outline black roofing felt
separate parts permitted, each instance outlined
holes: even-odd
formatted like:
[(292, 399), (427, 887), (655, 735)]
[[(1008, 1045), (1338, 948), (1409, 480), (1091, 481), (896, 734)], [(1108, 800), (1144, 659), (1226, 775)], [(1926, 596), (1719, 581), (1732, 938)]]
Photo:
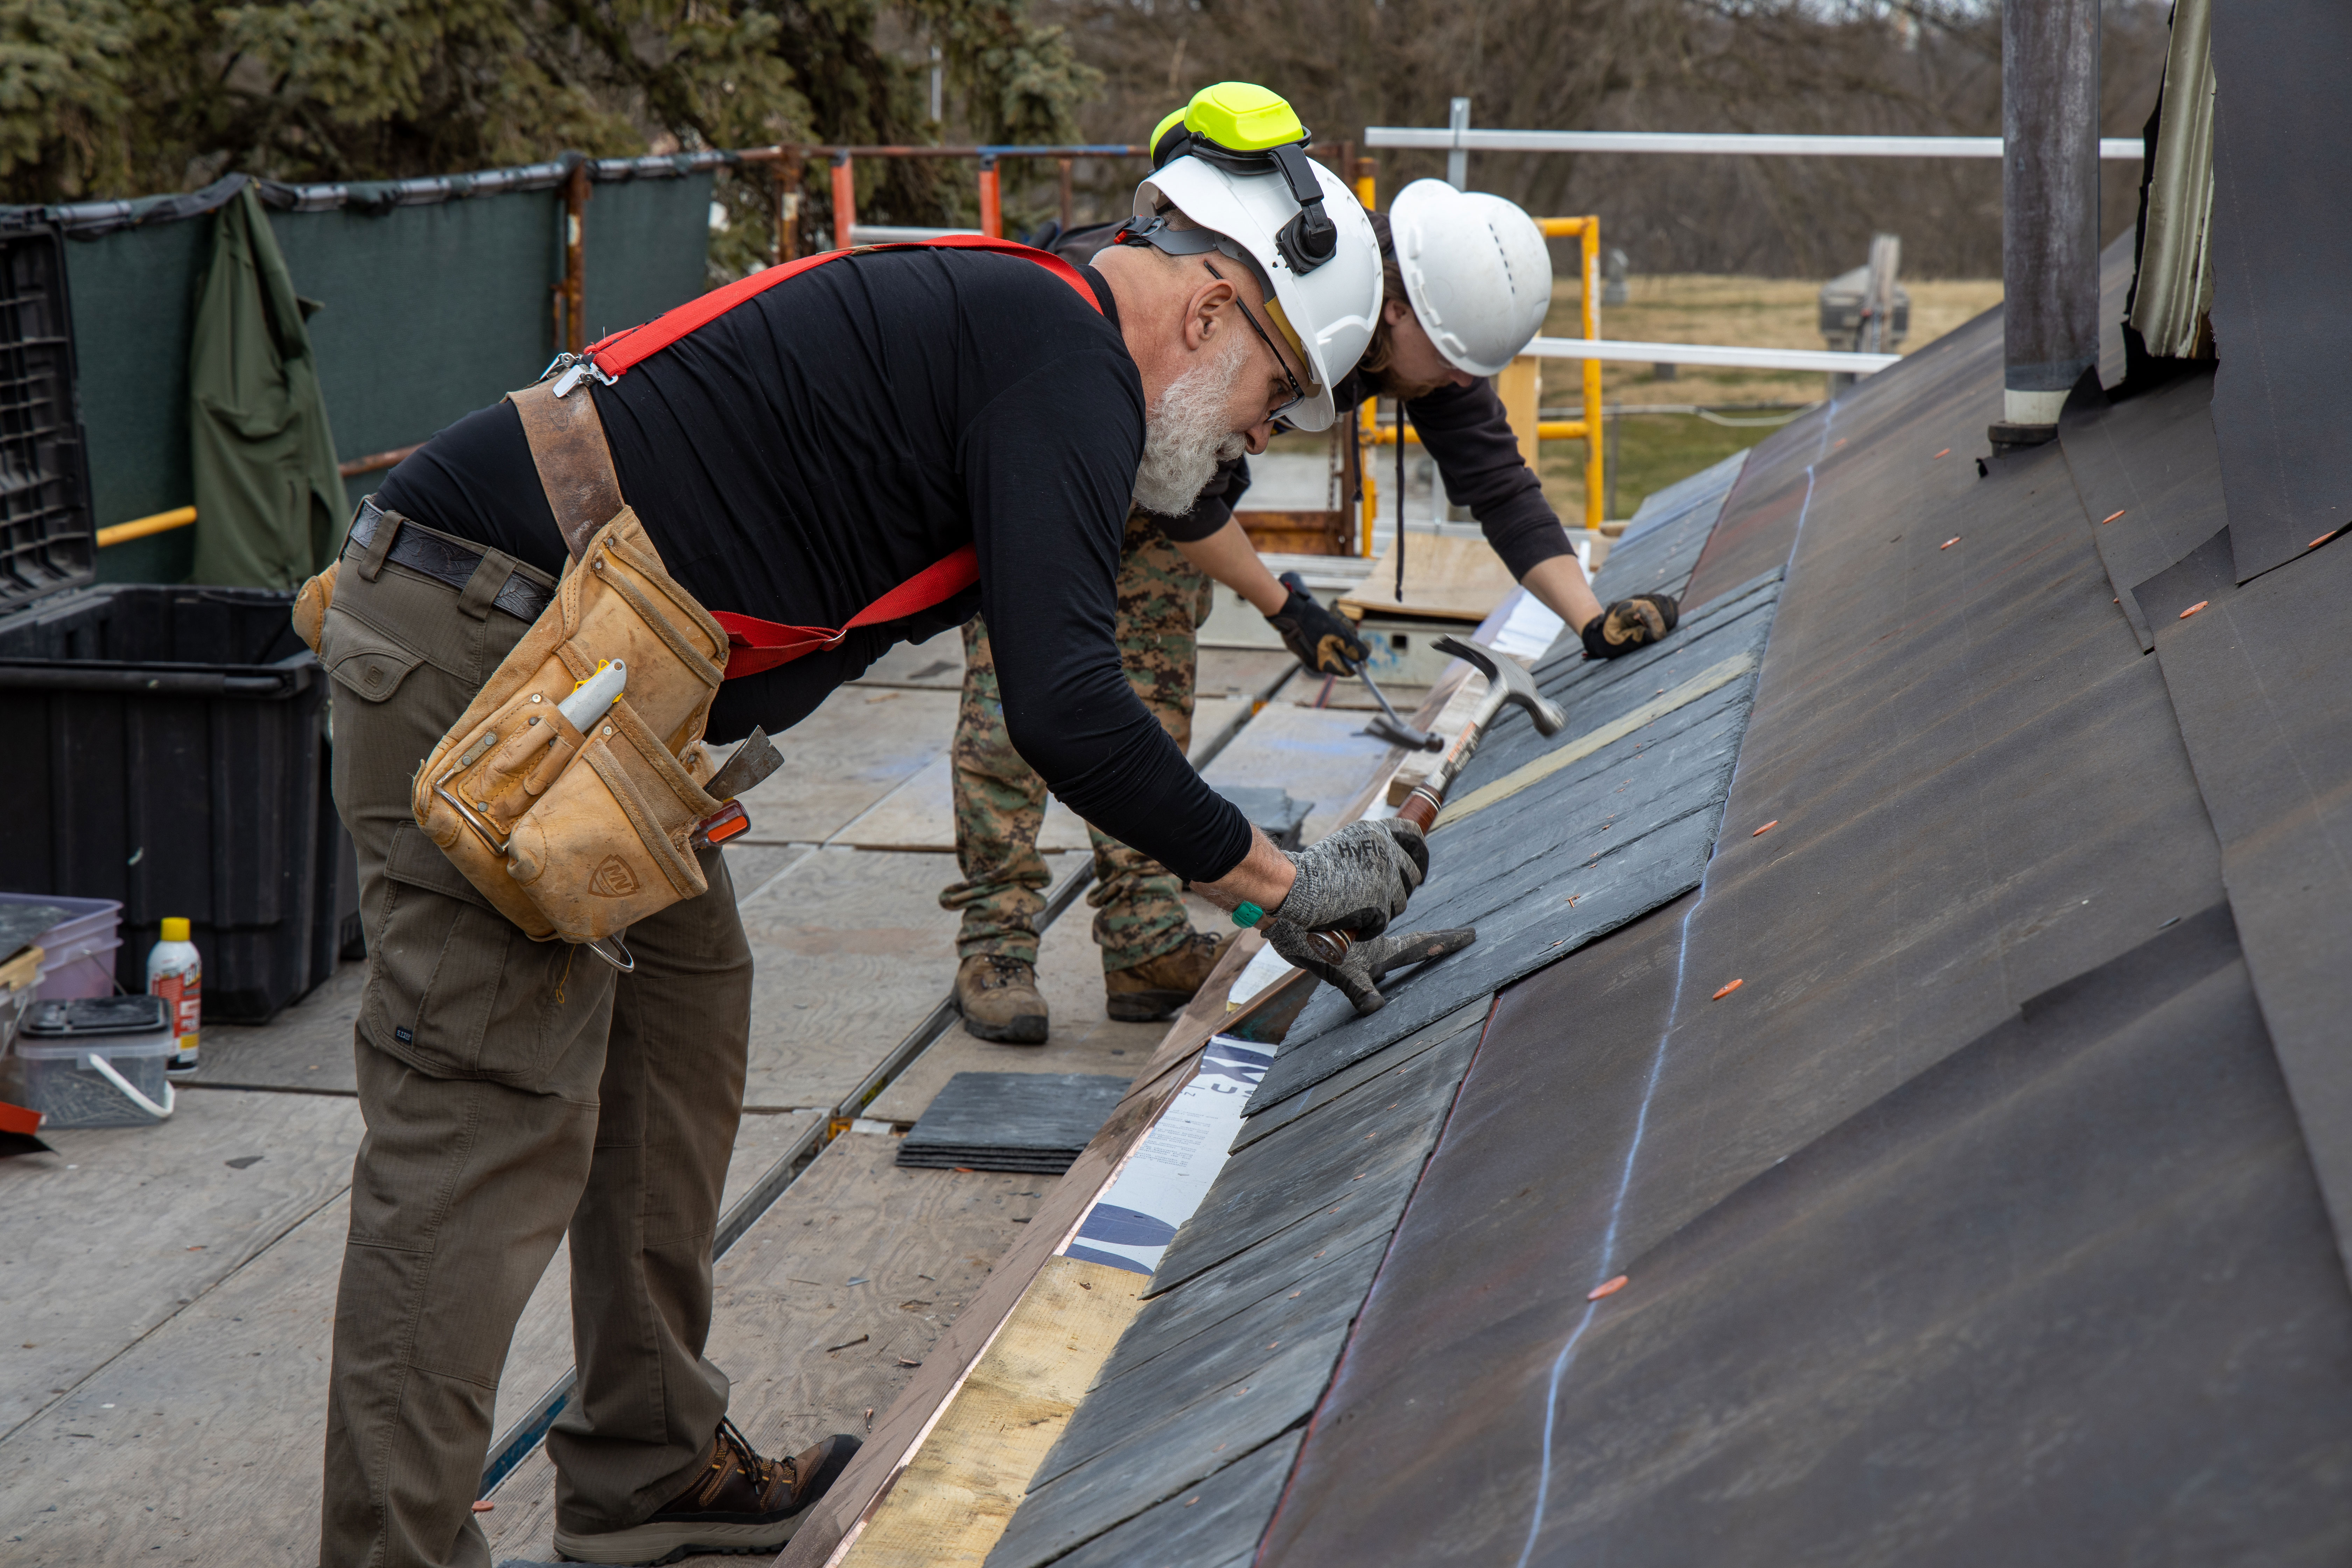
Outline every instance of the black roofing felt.
[(2352, 145), (2343, 133), (2342, 78), (2352, 53), (2352, 7), (2327, 0), (2212, 0), (2212, 62), (2216, 79), (2228, 86), (2215, 94), (2212, 331), (2221, 356), (2213, 405), (2236, 579), (2241, 583), (2299, 555), (2311, 536), (2352, 521), (2344, 477), (2352, 461), (2352, 384), (2347, 377), (2346, 301), (2352, 290)]
[[(2352, 1303), (2284, 1084), (2305, 1090), (2270, 1053), (2263, 914), (2221, 867), (2232, 826), (2197, 730), (2228, 718), (2235, 780), (2282, 855), (2318, 861), (2337, 825), (2321, 781), (2347, 777), (2352, 731), (2316, 658), (2352, 608), (2326, 551), (2234, 591), (2233, 605), (2280, 596), (2262, 636), (2231, 637), (2227, 621), (2152, 621), (2158, 654), (2147, 658), (2114, 585), (2063, 447), (1974, 465), (2000, 402), (2000, 321), (1990, 315), (1781, 433), (1750, 457), (1693, 584), (1779, 535), (1790, 566), (1717, 849), (1700, 890), (1506, 991), (1308, 1439), (1261, 1559), (1270, 1563), (2053, 1562), (2168, 1555), (2315, 1562), (2352, 1548), (2338, 1468), (2352, 1453)], [(2260, 898), (2315, 930), (2280, 967), (2321, 1019), (2344, 966), (2332, 865), (2298, 877), (2275, 860)], [(2101, 421), (2126, 447), (2184, 416), (2154, 395), (2113, 406)], [(2225, 700), (2200, 718), (2178, 645)], [(2248, 681), (2275, 670), (2294, 691), (2255, 701)]]
[(2153, 633), (2133, 589), (2178, 563), (2216, 531), (2216, 520), (2225, 515), (2210, 407), (2215, 381), (2210, 365), (2178, 378), (2130, 403), (2112, 405), (2098, 394), (2071, 397), (2061, 418), (2061, 437), (2067, 463), (2113, 587), (2144, 648), (2153, 648)]

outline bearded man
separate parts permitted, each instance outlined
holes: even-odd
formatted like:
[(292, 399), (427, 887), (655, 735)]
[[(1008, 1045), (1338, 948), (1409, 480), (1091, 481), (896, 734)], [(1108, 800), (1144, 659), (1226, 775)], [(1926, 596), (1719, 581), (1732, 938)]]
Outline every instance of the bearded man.
[[(549, 605), (560, 574), (600, 567), (572, 554), (586, 493), (606, 498), (586, 519), (610, 531), (632, 513), (669, 588), (743, 627), (707, 724), (712, 742), (792, 725), (897, 641), (927, 637), (985, 607), (1011, 740), (1066, 801), (1232, 908), (1255, 905), (1297, 930), (1396, 914), (1426, 868), (1419, 835), (1368, 824), (1290, 857), (1203, 784), (1123, 677), (1113, 631), (1122, 533), (1134, 503), (1182, 511), (1227, 450), (1261, 450), (1277, 416), (1331, 418), (1330, 393), (1368, 342), (1380, 301), (1379, 254), (1360, 208), (1297, 158), (1271, 159), (1196, 182), (1190, 226), (1085, 268), (994, 240), (830, 255), (720, 290), (562, 365), (556, 381), (460, 420), (395, 469), (354, 521), (316, 643), (336, 682), (335, 799), (358, 847), (370, 970), (354, 1041), (364, 1121), (335, 1324), (320, 1560), (324, 1568), (485, 1568), (488, 1544), (472, 1511), (502, 1363), (518, 1316), (568, 1227), (579, 1388), (546, 1438), (558, 1475), (555, 1548), (573, 1561), (639, 1564), (698, 1551), (773, 1551), (856, 1447), (845, 1435), (765, 1458), (727, 1421), (729, 1378), (702, 1355), (711, 1309), (710, 1247), (745, 1079), (752, 963), (719, 852), (698, 853), (709, 888), (626, 928), (627, 969), (561, 941), (529, 941), (417, 826), (411, 780)], [(770, 658), (760, 628), (796, 636), (792, 658)]]

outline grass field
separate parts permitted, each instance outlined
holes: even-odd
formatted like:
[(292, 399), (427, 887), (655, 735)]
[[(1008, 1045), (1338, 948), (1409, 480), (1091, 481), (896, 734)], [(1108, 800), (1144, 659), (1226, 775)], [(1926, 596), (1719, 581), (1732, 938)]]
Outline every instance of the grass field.
[[(1608, 339), (1766, 347), (1820, 348), (1816, 280), (1667, 274), (1630, 279), (1628, 304), (1604, 310), (1601, 332)], [(1693, 415), (1625, 416), (1620, 434), (1615, 516), (1629, 518), (1643, 496), (1769, 436), (1769, 427), (1727, 428)], [(1670, 379), (1658, 379), (1645, 366), (1605, 365), (1604, 396), (1622, 405), (1668, 404), (1808, 403), (1826, 395), (1824, 376), (1782, 372), (1681, 369)], [(2000, 301), (1999, 280), (1906, 281), (1911, 301), (1909, 331), (1900, 349), (1911, 353)], [(1538, 468), (1548, 498), (1566, 521), (1583, 516), (1585, 453), (1582, 442), (1546, 443)], [(1576, 410), (1580, 403), (1579, 369), (1572, 362), (1549, 362), (1543, 402), (1549, 408)], [(1543, 331), (1549, 335), (1577, 335), (1580, 330), (1578, 290), (1571, 278), (1555, 286), (1555, 301)]]

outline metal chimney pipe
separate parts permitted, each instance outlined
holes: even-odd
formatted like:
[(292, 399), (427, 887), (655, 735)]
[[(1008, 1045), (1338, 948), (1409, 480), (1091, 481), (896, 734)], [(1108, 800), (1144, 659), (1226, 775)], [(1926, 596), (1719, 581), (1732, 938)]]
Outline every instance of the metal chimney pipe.
[(2002, 6), (2004, 375), (2004, 417), (1989, 431), (1995, 450), (2040, 444), (2054, 437), (2060, 408), (2078, 377), (2098, 361), (2098, 210), (2099, 0), (2007, 0)]

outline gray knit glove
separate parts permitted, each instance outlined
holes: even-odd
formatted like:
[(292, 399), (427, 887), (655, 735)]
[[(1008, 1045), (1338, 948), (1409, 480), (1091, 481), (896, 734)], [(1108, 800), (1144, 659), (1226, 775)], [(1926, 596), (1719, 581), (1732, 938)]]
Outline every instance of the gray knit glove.
[(1270, 919), (1264, 923), (1270, 945), (1288, 962), (1342, 991), (1359, 1016), (1369, 1015), (1386, 1004), (1378, 984), (1392, 970), (1437, 959), (1464, 949), (1475, 940), (1475, 928), (1407, 931), (1356, 940), (1337, 964), (1326, 960), (1306, 930), (1285, 920)]
[(1360, 938), (1377, 935), (1404, 910), (1411, 895), (1425, 879), (1429, 856), (1422, 831), (1409, 821), (1391, 819), (1351, 822), (1300, 852), (1285, 852), (1296, 869), (1296, 881), (1281, 904), (1269, 913), (1283, 922), (1311, 930), (1345, 930)]

